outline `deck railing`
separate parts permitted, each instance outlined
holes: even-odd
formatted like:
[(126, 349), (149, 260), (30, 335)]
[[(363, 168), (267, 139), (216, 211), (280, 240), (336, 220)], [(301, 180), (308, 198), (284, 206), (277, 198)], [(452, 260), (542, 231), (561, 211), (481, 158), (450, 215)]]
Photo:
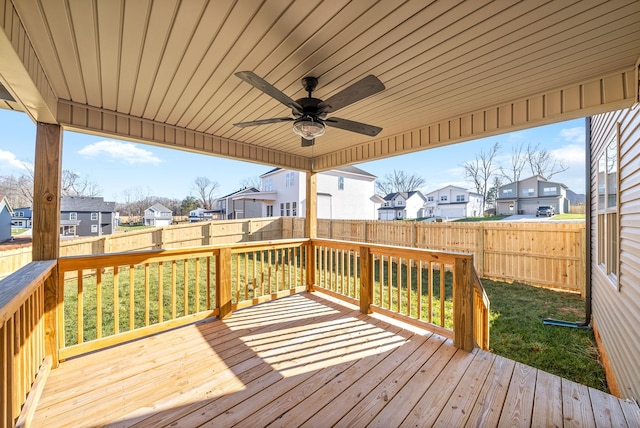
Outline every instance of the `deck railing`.
[(416, 323), (452, 338), (455, 346), (469, 351), (476, 343), (485, 349), (488, 345), (488, 302), (474, 273), (470, 255), (337, 241), (298, 239), (90, 256), (63, 257), (56, 261), (31, 263), (2, 281), (3, 290), (0, 299), (0, 374), (2, 385), (1, 427), (14, 425), (22, 407), (31, 408), (24, 400), (37, 400), (38, 373), (45, 373), (63, 359), (214, 316), (224, 318), (234, 310), (304, 290), (320, 290), (358, 304), (363, 313), (375, 311)]
[[(470, 351), (474, 342), (488, 349), (488, 339), (477, 335), (488, 331), (488, 312), (483, 305), (488, 299), (473, 300), (473, 259), (468, 255), (382, 245), (362, 244), (344, 241), (316, 240), (312, 241), (316, 265), (314, 281), (315, 288), (360, 305), (362, 312), (375, 311), (410, 322), (428, 323), (434, 331), (453, 339), (457, 346)], [(469, 324), (475, 326), (472, 331), (468, 329)]]
[(0, 373), (0, 427), (12, 427), (20, 414), (22, 406), (30, 393), (38, 372), (50, 370), (51, 360), (45, 363), (45, 284), (55, 269), (56, 261), (41, 261), (31, 263), (2, 281), (2, 292), (0, 296)]

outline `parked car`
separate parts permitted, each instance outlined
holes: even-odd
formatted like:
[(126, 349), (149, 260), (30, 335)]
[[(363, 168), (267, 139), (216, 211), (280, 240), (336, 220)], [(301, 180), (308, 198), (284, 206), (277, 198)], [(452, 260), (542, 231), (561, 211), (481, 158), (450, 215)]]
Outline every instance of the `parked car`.
[(539, 206), (536, 212), (536, 217), (543, 215), (550, 217), (554, 215), (555, 215), (555, 210), (553, 206)]

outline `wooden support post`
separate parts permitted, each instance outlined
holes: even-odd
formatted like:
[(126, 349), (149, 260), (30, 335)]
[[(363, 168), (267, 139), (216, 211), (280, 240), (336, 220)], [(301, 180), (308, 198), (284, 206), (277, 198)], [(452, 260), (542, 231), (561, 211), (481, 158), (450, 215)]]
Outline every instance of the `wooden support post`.
[(313, 292), (314, 290), (316, 274), (316, 255), (315, 246), (312, 240), (309, 240), (306, 247), (307, 252), (306, 263), (306, 291)]
[(365, 314), (372, 314), (371, 305), (373, 302), (373, 257), (368, 246), (362, 246), (360, 249), (360, 281), (361, 285), (360, 296), (360, 311)]
[(456, 257), (454, 265), (453, 304), (454, 317), (453, 321), (454, 335), (454, 346), (465, 351), (470, 352), (474, 347), (473, 308), (473, 257)]
[(221, 319), (225, 318), (231, 314), (232, 297), (231, 288), (231, 248), (221, 248), (216, 260), (216, 305), (219, 310), (219, 316)]
[(305, 237), (311, 239), (317, 238), (317, 174), (311, 171), (307, 171), (306, 176), (306, 206)]
[[(32, 247), (32, 261), (57, 260), (59, 256), (60, 210), (60, 196), (62, 163), (62, 131), (60, 125), (38, 123), (37, 128), (35, 152), (32, 229), (33, 242)], [(52, 368), (57, 367), (59, 362), (58, 345), (58, 311), (61, 310), (62, 298), (59, 288), (57, 266), (45, 281), (44, 288), (44, 304), (45, 354), (52, 357)]]

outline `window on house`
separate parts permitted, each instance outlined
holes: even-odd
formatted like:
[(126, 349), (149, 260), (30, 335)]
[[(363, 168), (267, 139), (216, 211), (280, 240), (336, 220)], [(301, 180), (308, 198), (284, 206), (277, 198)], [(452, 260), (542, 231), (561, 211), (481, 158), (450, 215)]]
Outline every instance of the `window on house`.
[(266, 208), (266, 213), (267, 217), (272, 217), (273, 215), (273, 205), (267, 205)]
[(456, 195), (456, 201), (459, 202), (464, 202), (465, 200), (465, 196), (463, 195)]
[(24, 212), (20, 211), (19, 213), (18, 211), (18, 217), (24, 217)]
[(603, 150), (598, 159), (597, 184), (598, 199), (596, 208), (597, 222), (597, 234), (598, 240), (597, 257), (598, 265), (611, 279), (615, 287), (619, 290), (618, 277), (619, 262), (618, 257), (618, 242), (619, 238), (618, 225), (618, 149), (619, 125), (617, 125), (615, 134), (611, 139), (609, 143)]
[(522, 189), (522, 196), (534, 196), (534, 189), (532, 188), (524, 188), (526, 189)]
[(263, 180), (262, 191), (272, 191), (272, 179), (270, 178), (268, 179)]
[(75, 212), (70, 212), (69, 215), (69, 220), (77, 220), (77, 213)]
[(286, 202), (286, 216), (290, 216), (291, 215), (290, 206), (290, 202)]
[(98, 225), (94, 224), (95, 225), (91, 225), (91, 232), (93, 233), (97, 233), (98, 231)]
[(505, 189), (503, 189), (502, 192), (504, 196), (511, 196), (513, 193), (513, 189), (509, 188)]
[(555, 187), (544, 187), (543, 189), (543, 193), (546, 194), (556, 194), (557, 192), (557, 187), (553, 186)]
[(287, 174), (286, 172), (285, 181), (286, 181), (285, 186), (288, 187), (293, 187), (295, 182), (295, 177), (294, 172), (288, 172)]
[(428, 196), (427, 199), (428, 202), (433, 202), (434, 200), (434, 196)]
[(293, 202), (292, 203), (292, 216), (296, 217), (297, 215), (297, 202), (295, 201)]
[(91, 212), (91, 220), (93, 221), (97, 221), (98, 219), (98, 214), (97, 212), (93, 212), (92, 214)]
[(338, 179), (338, 190), (344, 190), (344, 178), (343, 176), (339, 176)]
[(285, 203), (280, 203), (280, 216), (284, 216), (285, 215), (284, 204)]
[(448, 196), (446, 195), (442, 195), (444, 196), (440, 196), (440, 201), (444, 202), (448, 201)]
[(404, 200), (400, 199), (396, 201), (396, 206), (401, 206), (403, 205), (403, 201)]

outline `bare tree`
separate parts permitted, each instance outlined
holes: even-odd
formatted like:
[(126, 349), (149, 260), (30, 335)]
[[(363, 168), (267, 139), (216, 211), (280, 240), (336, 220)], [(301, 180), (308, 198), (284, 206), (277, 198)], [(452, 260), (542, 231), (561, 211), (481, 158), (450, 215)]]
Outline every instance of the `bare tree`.
[(488, 190), (488, 186), (492, 177), (498, 170), (494, 163), (497, 153), (500, 148), (500, 145), (497, 141), (492, 147), (492, 148), (486, 151), (483, 149), (476, 155), (474, 160), (465, 162), (462, 166), (465, 170), (465, 178), (472, 182), (475, 187), (477, 193), (483, 196), (482, 212), (484, 213)]
[(512, 152), (510, 160), (510, 164), (508, 168), (500, 167), (500, 172), (502, 176), (510, 182), (516, 182), (520, 180), (521, 174), (523, 170), (526, 166), (529, 158), (527, 153), (522, 145), (512, 147)]
[(261, 181), (260, 177), (256, 176), (250, 176), (252, 177), (247, 177), (243, 179), (240, 183), (240, 187), (243, 188), (252, 188), (252, 187), (260, 190), (261, 188)]
[(24, 174), (17, 177), (12, 175), (4, 176), (0, 176), (0, 193), (6, 196), (9, 200), (12, 206), (16, 208), (21, 207), (28, 207), (32, 205), (33, 199), (33, 181), (28, 175)]
[(568, 167), (565, 162), (554, 158), (549, 150), (544, 148), (541, 148), (539, 143), (535, 145), (528, 144), (526, 153), (527, 161), (530, 168), (532, 175), (539, 175), (548, 180), (555, 175), (565, 171), (569, 168)]
[(409, 174), (401, 170), (399, 171), (394, 169), (393, 173), (386, 174), (383, 179), (376, 180), (375, 185), (377, 194), (384, 196), (391, 193), (400, 192), (408, 192), (418, 190), (425, 185), (426, 181), (424, 178), (416, 174)]
[(62, 171), (61, 186), (61, 192), (62, 196), (82, 196), (91, 197), (100, 196), (102, 192), (96, 183), (88, 179), (88, 177), (83, 177), (77, 173), (66, 169)]
[(150, 190), (139, 187), (124, 189), (118, 197), (117, 207), (118, 211), (127, 216), (129, 224), (139, 223), (142, 221), (142, 217), (145, 209), (152, 205), (150, 195)]
[(198, 198), (204, 209), (212, 209), (215, 198), (216, 191), (219, 187), (219, 182), (213, 181), (206, 177), (197, 177), (194, 182), (194, 189), (197, 198)]

